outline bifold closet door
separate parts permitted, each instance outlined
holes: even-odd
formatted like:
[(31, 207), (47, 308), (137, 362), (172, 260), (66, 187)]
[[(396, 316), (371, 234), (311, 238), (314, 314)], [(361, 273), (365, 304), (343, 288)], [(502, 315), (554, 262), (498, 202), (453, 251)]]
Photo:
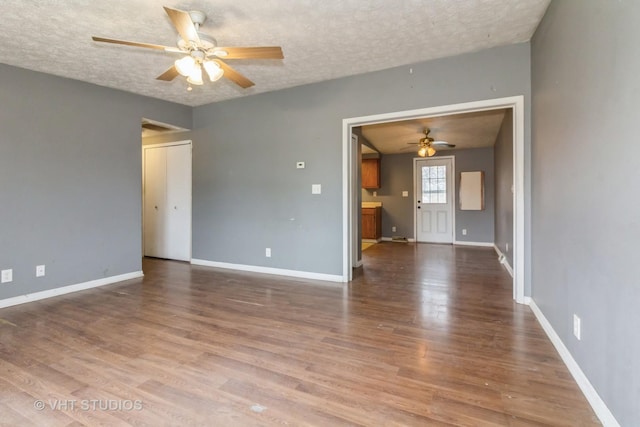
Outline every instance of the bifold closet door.
[(191, 257), (191, 144), (149, 148), (145, 148), (144, 189), (144, 254), (147, 256), (188, 261)]
[(167, 165), (167, 209), (166, 228), (168, 237), (166, 247), (166, 258), (187, 261), (191, 260), (191, 145), (168, 146), (166, 159)]

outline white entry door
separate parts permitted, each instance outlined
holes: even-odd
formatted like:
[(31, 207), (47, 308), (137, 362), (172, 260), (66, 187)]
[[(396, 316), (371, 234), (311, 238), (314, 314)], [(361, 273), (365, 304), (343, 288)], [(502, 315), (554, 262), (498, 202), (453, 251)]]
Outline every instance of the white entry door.
[(143, 207), (144, 213), (144, 255), (154, 257), (187, 261), (191, 259), (191, 143), (177, 145), (144, 147)]
[(416, 241), (421, 242), (446, 243), (453, 243), (453, 195), (454, 189), (453, 178), (453, 161), (451, 157), (424, 159), (416, 160), (415, 164), (416, 190)]

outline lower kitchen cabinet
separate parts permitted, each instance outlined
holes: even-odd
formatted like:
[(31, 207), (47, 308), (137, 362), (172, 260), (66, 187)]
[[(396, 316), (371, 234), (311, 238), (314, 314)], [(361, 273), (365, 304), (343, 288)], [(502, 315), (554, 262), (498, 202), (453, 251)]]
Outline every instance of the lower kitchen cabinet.
[(362, 208), (362, 222), (361, 226), (362, 236), (363, 239), (373, 239), (378, 240), (382, 237), (381, 226), (381, 207), (376, 207), (374, 208)]

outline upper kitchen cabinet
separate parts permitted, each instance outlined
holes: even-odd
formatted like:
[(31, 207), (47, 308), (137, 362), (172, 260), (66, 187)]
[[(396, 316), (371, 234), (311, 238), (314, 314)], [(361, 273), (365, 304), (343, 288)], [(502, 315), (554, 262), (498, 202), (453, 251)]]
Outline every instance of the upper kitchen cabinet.
[(377, 189), (381, 187), (380, 178), (380, 158), (370, 158), (368, 159), (362, 159), (361, 174), (362, 188), (367, 189)]

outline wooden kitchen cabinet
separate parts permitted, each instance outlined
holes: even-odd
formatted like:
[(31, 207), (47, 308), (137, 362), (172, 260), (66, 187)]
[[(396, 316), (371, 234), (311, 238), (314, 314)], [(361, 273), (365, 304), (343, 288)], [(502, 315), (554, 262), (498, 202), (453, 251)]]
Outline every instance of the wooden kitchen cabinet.
[(371, 239), (378, 240), (382, 237), (381, 226), (381, 207), (377, 207), (373, 208), (362, 208), (362, 221), (361, 225), (362, 239)]
[(370, 159), (362, 159), (361, 168), (361, 174), (362, 188), (367, 189), (376, 189), (380, 188), (380, 158), (372, 158)]

